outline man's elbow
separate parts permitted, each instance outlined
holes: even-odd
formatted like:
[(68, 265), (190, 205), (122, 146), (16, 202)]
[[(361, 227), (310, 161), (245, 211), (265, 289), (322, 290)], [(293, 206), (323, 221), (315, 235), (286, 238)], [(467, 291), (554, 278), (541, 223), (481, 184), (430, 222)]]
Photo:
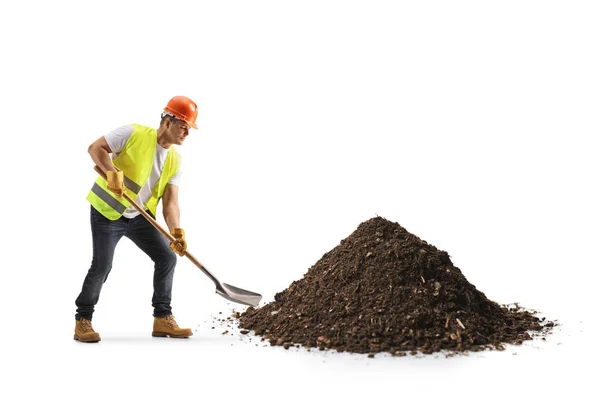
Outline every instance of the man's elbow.
[(94, 160), (99, 157), (101, 153), (103, 150), (101, 146), (96, 142), (93, 143), (88, 146), (88, 153)]

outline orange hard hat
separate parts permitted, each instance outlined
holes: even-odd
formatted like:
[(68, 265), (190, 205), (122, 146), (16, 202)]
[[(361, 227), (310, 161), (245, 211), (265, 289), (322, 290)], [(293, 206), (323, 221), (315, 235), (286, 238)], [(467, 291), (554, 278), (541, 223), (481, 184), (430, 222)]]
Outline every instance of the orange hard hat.
[(167, 105), (164, 109), (164, 111), (173, 116), (186, 122), (191, 128), (197, 129), (196, 121), (198, 114), (198, 109), (196, 103), (187, 97), (183, 96), (175, 96), (169, 101)]

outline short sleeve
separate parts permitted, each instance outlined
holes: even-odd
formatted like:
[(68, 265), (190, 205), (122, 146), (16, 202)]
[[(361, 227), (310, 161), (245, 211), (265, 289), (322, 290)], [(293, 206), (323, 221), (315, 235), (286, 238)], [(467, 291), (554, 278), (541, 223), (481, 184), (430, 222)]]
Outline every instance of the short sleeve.
[(134, 125), (127, 125), (118, 128), (104, 135), (108, 145), (113, 153), (117, 154), (122, 151), (127, 141), (133, 133), (134, 129)]
[(181, 162), (178, 170), (171, 178), (168, 183), (173, 185), (180, 186), (180, 184), (181, 178), (183, 174), (182, 169), (182, 164)]

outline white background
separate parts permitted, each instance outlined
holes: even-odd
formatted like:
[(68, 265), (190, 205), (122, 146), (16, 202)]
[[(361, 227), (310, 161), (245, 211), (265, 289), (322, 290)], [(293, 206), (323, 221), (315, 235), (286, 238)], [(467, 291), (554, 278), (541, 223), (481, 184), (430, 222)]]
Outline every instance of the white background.
[[(599, 217), (597, 136), (600, 99), (600, 8), (595, 1), (170, 1), (107, 1), (95, 3), (57, 0), (6, 2), (0, 6), (0, 102), (4, 156), (2, 175), (1, 313), (2, 389), (11, 398), (53, 397), (62, 398), (326, 398), (496, 398), (555, 395), (581, 398), (595, 388), (591, 381), (596, 362)], [(196, 330), (188, 341), (151, 338), (152, 262), (126, 239), (118, 245), (114, 265), (94, 314), (94, 326), (103, 336), (99, 345), (85, 345), (72, 340), (74, 304), (92, 257), (87, 193), (96, 177), (86, 147), (109, 130), (133, 122), (157, 127), (163, 106), (174, 95), (188, 95), (200, 105), (199, 127), (180, 148), (186, 169), (179, 197), (190, 251), (222, 281), (261, 293), (265, 303), (296, 280), (362, 222), (379, 214), (450, 254), (468, 280), (495, 302), (518, 302), (562, 324), (552, 336), (504, 351), (479, 353), (460, 357), (374, 357), (273, 348), (214, 321), (242, 308), (214, 294), (214, 284), (186, 259), (181, 259), (175, 276), (173, 306), (179, 325)]]

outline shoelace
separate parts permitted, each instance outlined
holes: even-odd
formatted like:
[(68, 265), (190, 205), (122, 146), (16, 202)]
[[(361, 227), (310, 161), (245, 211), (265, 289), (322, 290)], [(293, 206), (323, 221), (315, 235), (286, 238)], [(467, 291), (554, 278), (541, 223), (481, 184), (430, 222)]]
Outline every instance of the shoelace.
[(92, 324), (91, 326), (91, 321), (85, 319), (81, 319), (81, 327), (84, 332), (93, 331)]
[(168, 325), (172, 328), (178, 328), (178, 326), (175, 320), (174, 319), (173, 315), (170, 315), (166, 317), (166, 321)]

